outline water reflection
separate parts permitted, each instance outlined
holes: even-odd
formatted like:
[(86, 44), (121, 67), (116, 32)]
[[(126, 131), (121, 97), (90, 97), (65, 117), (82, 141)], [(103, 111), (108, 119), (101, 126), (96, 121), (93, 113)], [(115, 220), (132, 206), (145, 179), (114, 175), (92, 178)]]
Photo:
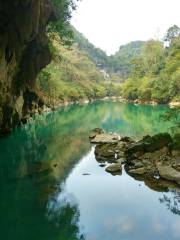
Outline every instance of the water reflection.
[(168, 194), (163, 194), (163, 197), (159, 199), (160, 203), (164, 204), (167, 208), (169, 210), (174, 214), (179, 215), (180, 215), (180, 190), (176, 190), (176, 189), (174, 190), (170, 190)]
[[(126, 173), (127, 174), (137, 181), (143, 182), (149, 189), (159, 192), (169, 192), (170, 189), (180, 190), (179, 184), (178, 186), (175, 182), (172, 181), (169, 181), (165, 179), (158, 177), (158, 178), (151, 176), (146, 175), (130, 174), (127, 170)], [(126, 167), (125, 165), (125, 169), (126, 171)]]
[[(165, 209), (163, 205), (159, 204), (159, 199), (165, 195), (164, 191), (170, 191), (168, 183), (163, 181), (149, 182), (145, 179), (141, 182), (135, 180), (129, 176), (123, 171), (122, 176), (117, 176), (115, 177), (105, 172), (104, 168), (100, 167), (94, 156), (94, 151), (93, 147), (88, 154), (82, 158), (79, 164), (75, 166), (73, 170), (63, 184), (63, 191), (59, 191), (56, 197), (55, 205), (56, 205), (55, 209), (64, 207), (63, 198), (71, 202), (72, 196), (76, 203), (78, 203), (78, 208), (80, 213), (79, 218), (79, 230), (86, 240), (93, 239), (99, 240), (102, 239), (106, 240), (123, 239), (133, 240), (156, 239), (168, 240), (179, 239), (180, 235), (178, 231), (178, 227), (180, 223), (179, 218), (175, 216)], [(84, 171), (90, 173), (90, 175), (83, 175)]]
[[(172, 124), (169, 122), (163, 123), (159, 121), (159, 116), (168, 109), (164, 107), (137, 106), (108, 102), (101, 102), (83, 106), (73, 106), (59, 110), (58, 112), (41, 115), (25, 126), (15, 131), (10, 135), (0, 139), (0, 205), (1, 219), (0, 217), (1, 233), (1, 239), (25, 240), (40, 239), (65, 240), (78, 239), (82, 238), (79, 227), (81, 225), (88, 227), (88, 240), (94, 237), (92, 229), (98, 228), (102, 238), (95, 238), (99, 240), (103, 238), (105, 225), (101, 226), (97, 223), (93, 224), (92, 213), (96, 216), (96, 212), (100, 211), (107, 213), (109, 217), (114, 215), (102, 204), (102, 196), (111, 203), (111, 196), (107, 194), (111, 185), (116, 190), (117, 181), (108, 183), (109, 180), (108, 175), (96, 175), (95, 172), (100, 170), (88, 169), (84, 169), (76, 175), (72, 182), (72, 192), (77, 200), (71, 204), (67, 201), (62, 201), (62, 208), (53, 215), (56, 208), (47, 208), (47, 204), (51, 201), (54, 194), (59, 188), (59, 184), (72, 177), (71, 175), (77, 164), (91, 149), (88, 138), (88, 132), (95, 127), (101, 127), (110, 132), (116, 132), (122, 135), (126, 135), (138, 138), (146, 134), (153, 134), (158, 132), (167, 130)], [(82, 205), (79, 201), (81, 194), (86, 197), (84, 205), (89, 212), (82, 211)], [(126, 222), (132, 214), (124, 212)], [(62, 222), (71, 223), (68, 235), (68, 229)], [(78, 195), (73, 193), (73, 189), (82, 192)], [(114, 198), (119, 199), (118, 191), (116, 195), (113, 191), (110, 193), (115, 194)], [(95, 204), (92, 209), (86, 207), (91, 204)], [(92, 175), (84, 176), (82, 173), (89, 173)], [(102, 221), (99, 214), (97, 221)], [(95, 206), (98, 201), (98, 210)], [(108, 189), (104, 192), (106, 184)], [(125, 191), (123, 196), (127, 195), (127, 191)], [(115, 206), (111, 211), (116, 211)], [(96, 184), (99, 188), (95, 188)], [(98, 169), (105, 170), (98, 167)]]
[(85, 239), (83, 235), (81, 234), (80, 233), (80, 229), (79, 222), (80, 212), (78, 208), (78, 204), (76, 199), (75, 198), (72, 194), (68, 194), (68, 196), (63, 195), (63, 190), (60, 190), (61, 194), (59, 196), (59, 192), (56, 193), (52, 195), (48, 202), (47, 207), (46, 216), (49, 221), (54, 224), (54, 225), (59, 231), (61, 235), (61, 239), (76, 240), (83, 240)]

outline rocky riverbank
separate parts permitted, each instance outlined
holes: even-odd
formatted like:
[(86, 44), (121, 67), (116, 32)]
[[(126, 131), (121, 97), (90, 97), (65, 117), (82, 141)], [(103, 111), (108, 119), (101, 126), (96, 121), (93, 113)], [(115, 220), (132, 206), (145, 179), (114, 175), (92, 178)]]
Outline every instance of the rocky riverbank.
[(162, 133), (152, 136), (145, 136), (141, 141), (135, 141), (128, 137), (121, 137), (118, 135), (105, 133), (102, 129), (96, 128), (90, 132), (89, 138), (91, 143), (96, 145), (95, 148), (95, 156), (101, 167), (106, 167), (105, 170), (110, 173), (114, 175), (121, 175), (123, 168), (129, 175), (138, 180), (144, 181), (146, 185), (155, 190), (167, 188), (167, 186), (175, 186), (180, 187), (180, 135), (178, 134), (172, 137), (169, 133)]

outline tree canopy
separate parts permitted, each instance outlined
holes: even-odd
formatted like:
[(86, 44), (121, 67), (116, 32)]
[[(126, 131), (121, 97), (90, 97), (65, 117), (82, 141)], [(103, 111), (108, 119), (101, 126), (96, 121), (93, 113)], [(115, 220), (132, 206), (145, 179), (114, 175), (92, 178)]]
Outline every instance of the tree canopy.
[(80, 0), (53, 0), (54, 10), (56, 14), (55, 15), (57, 16), (57, 20), (49, 23), (47, 30), (49, 32), (56, 32), (60, 35), (62, 43), (66, 45), (70, 45), (72, 44), (73, 32), (70, 24), (70, 20), (72, 16), (72, 11), (76, 9), (76, 3)]
[(124, 83), (123, 88), (124, 91), (122, 91), (125, 97), (132, 100), (139, 99), (145, 101), (155, 101), (161, 103), (166, 103), (170, 101), (180, 101), (180, 43), (179, 28), (174, 25), (173, 27), (169, 28), (166, 35), (166, 39), (170, 43), (168, 47), (165, 47), (164, 43), (160, 41), (154, 40), (150, 40), (146, 42), (139, 57), (134, 59), (132, 67), (132, 73), (127, 81)]
[(164, 38), (164, 41), (169, 42), (167, 43), (171, 44), (173, 40), (179, 36), (180, 36), (180, 28), (176, 25), (174, 25), (168, 29), (166, 34)]

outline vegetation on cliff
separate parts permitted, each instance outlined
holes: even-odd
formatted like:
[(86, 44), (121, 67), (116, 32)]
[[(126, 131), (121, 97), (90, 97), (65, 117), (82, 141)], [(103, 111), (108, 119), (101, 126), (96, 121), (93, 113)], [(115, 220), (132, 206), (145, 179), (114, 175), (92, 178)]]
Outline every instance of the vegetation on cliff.
[(165, 39), (167, 47), (164, 47), (164, 43), (156, 40), (151, 40), (146, 42), (144, 46), (140, 56), (134, 59), (132, 63), (132, 73), (129, 79), (124, 83), (123, 88), (123, 96), (128, 99), (132, 100), (139, 99), (142, 101), (155, 101), (159, 103), (167, 103), (171, 101), (180, 101), (180, 29), (176, 25), (168, 29)]
[(109, 59), (111, 72), (114, 72), (118, 74), (121, 80), (122, 81), (126, 80), (132, 73), (132, 63), (134, 59), (140, 57), (142, 50), (145, 44), (145, 42), (141, 41), (134, 41), (122, 46), (121, 45), (119, 49), (114, 55), (110, 56), (110, 61)]
[(57, 32), (49, 32), (50, 47), (52, 55), (52, 62), (39, 74), (37, 82), (38, 91), (42, 96), (46, 103), (53, 103), (70, 101), (74, 102), (83, 99), (95, 99), (102, 98), (108, 96), (118, 96), (121, 94), (120, 89), (120, 85), (112, 80), (105, 70), (102, 70), (86, 51), (79, 47), (78, 43), (74, 41), (74, 43), (70, 46), (65, 46), (62, 41)]

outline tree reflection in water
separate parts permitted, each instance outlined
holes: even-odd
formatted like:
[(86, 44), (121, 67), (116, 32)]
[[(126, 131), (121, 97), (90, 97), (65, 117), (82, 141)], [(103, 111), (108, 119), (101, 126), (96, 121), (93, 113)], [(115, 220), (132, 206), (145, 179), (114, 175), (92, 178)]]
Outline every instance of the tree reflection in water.
[(74, 196), (70, 194), (66, 195), (63, 191), (55, 193), (51, 196), (47, 204), (47, 211), (46, 215), (48, 219), (59, 230), (61, 237), (60, 239), (67, 240), (85, 240), (85, 238), (80, 232), (80, 227), (79, 223), (80, 213), (78, 206), (78, 204)]
[(180, 190), (171, 190), (167, 193), (162, 195), (164, 196), (163, 197), (159, 199), (160, 203), (165, 204), (165, 206), (166, 206), (168, 210), (170, 210), (173, 214), (180, 215)]

